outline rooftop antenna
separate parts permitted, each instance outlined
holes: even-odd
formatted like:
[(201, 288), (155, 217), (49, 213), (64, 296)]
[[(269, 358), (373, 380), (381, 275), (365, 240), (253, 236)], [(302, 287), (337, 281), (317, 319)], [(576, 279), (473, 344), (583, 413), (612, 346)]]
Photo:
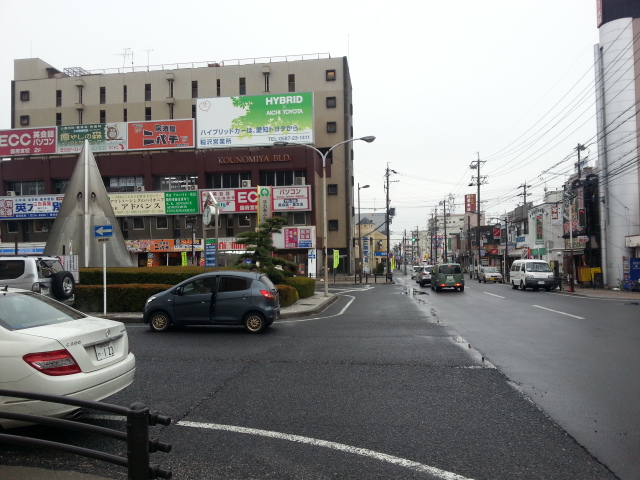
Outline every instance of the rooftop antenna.
[(147, 52), (147, 70), (149, 66), (149, 56), (150, 52), (154, 51), (154, 49), (142, 49)]
[(133, 53), (131, 49), (132, 48), (125, 48), (121, 50), (123, 50), (123, 53), (115, 54), (118, 55), (119, 55), (123, 57), (123, 70), (125, 67), (127, 57), (131, 56), (132, 60), (132, 67), (133, 65)]

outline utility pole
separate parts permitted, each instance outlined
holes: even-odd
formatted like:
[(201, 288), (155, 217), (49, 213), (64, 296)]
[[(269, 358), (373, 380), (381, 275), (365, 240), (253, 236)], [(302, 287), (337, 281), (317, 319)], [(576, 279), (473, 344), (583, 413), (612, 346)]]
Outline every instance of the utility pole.
[(580, 152), (585, 150), (586, 148), (584, 145), (578, 144), (576, 148), (575, 149), (577, 152), (578, 156), (578, 160), (576, 165), (578, 170), (578, 179), (581, 179), (581, 161)]
[[(486, 177), (481, 177), (481, 165), (486, 162), (480, 160), (479, 151), (477, 154), (477, 160), (473, 161), (470, 166), (470, 169), (477, 170), (477, 176), (472, 178), (472, 180), (469, 186), (477, 185), (476, 212), (477, 217), (476, 232), (476, 238), (477, 252), (474, 256), (474, 264), (479, 266), (480, 242), (479, 230), (481, 214), (480, 186), (486, 182)], [(473, 278), (471, 273), (471, 278)]]
[(385, 172), (386, 182), (386, 232), (387, 250), (386, 259), (387, 275), (386, 279), (390, 279), (392, 274), (391, 267), (391, 259), (390, 255), (391, 251), (390, 244), (390, 196), (389, 185), (390, 181), (389, 179), (391, 174), (397, 174), (398, 172), (389, 168), (388, 164)]
[(526, 209), (527, 205), (527, 188), (530, 187), (530, 186), (526, 184), (526, 182), (522, 184), (517, 188), (523, 188), (523, 193), (517, 195), (519, 196), (523, 196), (524, 200), (524, 205)]

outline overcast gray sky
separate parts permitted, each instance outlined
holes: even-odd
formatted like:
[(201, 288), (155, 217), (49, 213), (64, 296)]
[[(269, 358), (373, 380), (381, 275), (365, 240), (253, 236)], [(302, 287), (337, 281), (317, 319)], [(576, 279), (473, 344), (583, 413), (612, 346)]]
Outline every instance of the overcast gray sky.
[(391, 176), (390, 199), (397, 212), (391, 228), (394, 240), (418, 226), (423, 229), (436, 204), (452, 194), (458, 214), (464, 210), (464, 194), (477, 192), (469, 184), (474, 173), (468, 166), (479, 156), (486, 181), (481, 190), (482, 206), (489, 216), (502, 215), (523, 200), (521, 184), (528, 184), (528, 201), (541, 201), (545, 184), (551, 190), (562, 186), (565, 175), (541, 175), (545, 171), (560, 173), (572, 171), (577, 143), (589, 146), (582, 156), (588, 154), (593, 166), (596, 157), (593, 46), (598, 43), (595, 0), (575, 0), (343, 1), (275, 3), (252, 0), (233, 2), (184, 0), (143, 2), (114, 0), (101, 2), (22, 0), (0, 0), (0, 46), (0, 129), (10, 128), (10, 90), (14, 58), (38, 57), (57, 68), (81, 67), (87, 70), (123, 67), (123, 49), (132, 49), (134, 65), (195, 62), (318, 53), (349, 57), (354, 95), (354, 135), (376, 135), (374, 144), (355, 143), (355, 182), (372, 187), (360, 191), (362, 211), (382, 211), (385, 206), (384, 176), (387, 165), (398, 173)]

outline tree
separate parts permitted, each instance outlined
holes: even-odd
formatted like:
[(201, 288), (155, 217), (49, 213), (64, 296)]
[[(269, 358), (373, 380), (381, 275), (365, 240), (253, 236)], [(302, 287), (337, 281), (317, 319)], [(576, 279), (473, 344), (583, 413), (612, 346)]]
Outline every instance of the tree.
[(236, 264), (238, 265), (243, 264), (245, 259), (250, 259), (253, 264), (260, 265), (261, 268), (271, 268), (275, 265), (296, 266), (285, 259), (272, 255), (278, 250), (273, 246), (272, 234), (282, 232), (282, 226), (286, 224), (286, 219), (282, 217), (272, 217), (267, 219), (259, 225), (257, 232), (251, 231), (240, 233), (236, 238), (236, 243), (243, 244), (249, 251), (241, 255)]

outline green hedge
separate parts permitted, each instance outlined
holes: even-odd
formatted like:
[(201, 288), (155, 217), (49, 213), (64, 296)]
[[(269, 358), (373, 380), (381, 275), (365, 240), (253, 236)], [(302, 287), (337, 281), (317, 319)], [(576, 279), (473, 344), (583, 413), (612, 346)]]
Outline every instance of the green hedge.
[(315, 287), (316, 283), (315, 279), (308, 277), (289, 277), (285, 279), (284, 283), (295, 288), (299, 294), (299, 298), (307, 298), (313, 296), (315, 292)]
[[(151, 284), (140, 285), (124, 284), (107, 285), (107, 312), (142, 312), (144, 308), (146, 301), (150, 296), (168, 289), (173, 285)], [(90, 285), (76, 284), (75, 299), (73, 307), (84, 312), (103, 312), (103, 290), (102, 285)]]
[(298, 291), (294, 287), (287, 285), (283, 285), (281, 284), (277, 286), (279, 294), (280, 307), (287, 307), (292, 305), (298, 301), (299, 297)]
[[(211, 267), (206, 268), (197, 266), (175, 267), (166, 266), (162, 267), (133, 267), (111, 268), (107, 269), (107, 285), (142, 284), (159, 284), (174, 285), (193, 276), (210, 271), (215, 269)], [(82, 285), (103, 285), (103, 268), (81, 268), (79, 271), (80, 281)], [(223, 268), (227, 270), (230, 268)]]

